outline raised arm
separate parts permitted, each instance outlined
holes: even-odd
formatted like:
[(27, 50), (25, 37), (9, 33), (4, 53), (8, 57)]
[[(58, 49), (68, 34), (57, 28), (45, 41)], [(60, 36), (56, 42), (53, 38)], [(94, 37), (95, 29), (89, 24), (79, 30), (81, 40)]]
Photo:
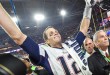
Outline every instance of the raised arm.
[(15, 42), (16, 43), (19, 45), (21, 45), (23, 43), (27, 36), (23, 34), (19, 28), (18, 27), (16, 23), (14, 23), (9, 15), (2, 6), (0, 3), (0, 24), (1, 26), (6, 32)]
[[(89, 3), (87, 3), (87, 0), (86, 1), (85, 0), (86, 4), (83, 14), (83, 18), (81, 22), (80, 28), (79, 32), (80, 31), (75, 38), (81, 47), (81, 45), (82, 45), (88, 30), (88, 28), (90, 24), (91, 15), (92, 11), (91, 4)], [(91, 1), (92, 0), (90, 0), (90, 1)], [(82, 33), (81, 34), (81, 32), (82, 32)]]
[(90, 24), (91, 14), (92, 10), (91, 5), (86, 2), (86, 4), (83, 14), (83, 18), (81, 22), (80, 29), (80, 30), (85, 36), (87, 34), (88, 28)]

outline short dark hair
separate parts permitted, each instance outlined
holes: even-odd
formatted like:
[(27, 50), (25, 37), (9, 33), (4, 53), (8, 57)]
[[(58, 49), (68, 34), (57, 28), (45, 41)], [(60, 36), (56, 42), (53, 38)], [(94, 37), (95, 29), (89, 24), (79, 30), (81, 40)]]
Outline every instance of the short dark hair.
[(47, 27), (46, 27), (43, 33), (43, 38), (45, 42), (48, 38), (46, 32), (49, 28), (55, 28), (53, 26), (49, 26)]

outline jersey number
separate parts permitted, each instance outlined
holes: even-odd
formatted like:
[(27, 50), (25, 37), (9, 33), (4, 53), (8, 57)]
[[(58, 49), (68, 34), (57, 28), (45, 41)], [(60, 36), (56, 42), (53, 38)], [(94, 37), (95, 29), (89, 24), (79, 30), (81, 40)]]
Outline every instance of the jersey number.
[[(59, 56), (58, 61), (60, 61), (62, 66), (63, 66), (63, 70), (65, 71), (66, 75), (71, 75), (70, 71), (69, 68), (70, 70), (69, 66), (72, 67), (72, 68), (76, 75), (77, 74), (82, 71), (76, 67), (76, 62), (72, 62), (72, 64), (70, 65), (66, 64), (68, 63), (69, 61), (68, 62), (66, 63), (65, 60), (65, 58), (64, 57), (60, 57)], [(67, 55), (68, 59), (69, 60), (73, 59), (72, 58), (69, 54), (68, 57)]]

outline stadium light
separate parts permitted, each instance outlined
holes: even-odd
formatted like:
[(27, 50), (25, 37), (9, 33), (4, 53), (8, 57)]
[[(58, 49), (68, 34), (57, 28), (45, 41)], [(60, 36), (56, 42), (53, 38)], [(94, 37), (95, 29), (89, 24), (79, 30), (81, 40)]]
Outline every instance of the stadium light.
[(35, 20), (40, 21), (44, 20), (45, 18), (46, 17), (42, 14), (35, 14), (34, 17)]
[(65, 10), (61, 10), (60, 13), (63, 17), (64, 16), (66, 15), (66, 11)]

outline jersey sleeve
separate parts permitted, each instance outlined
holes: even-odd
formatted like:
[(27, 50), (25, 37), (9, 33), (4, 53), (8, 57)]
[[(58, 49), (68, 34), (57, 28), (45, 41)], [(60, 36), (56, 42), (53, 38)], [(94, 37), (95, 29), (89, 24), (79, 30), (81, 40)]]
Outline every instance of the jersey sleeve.
[(78, 32), (78, 33), (74, 39), (78, 42), (80, 46), (82, 45), (85, 38), (85, 36), (82, 32)]
[(25, 50), (29, 55), (32, 59), (34, 59), (35, 64), (36, 63), (40, 63), (41, 60), (43, 60), (41, 59), (45, 57), (45, 51), (39, 47), (40, 46), (29, 37), (27, 37), (25, 41), (24, 41), (22, 45), (20, 45), (21, 49), (22, 47), (24, 51)]
[(78, 34), (76, 36), (69, 39), (64, 42), (69, 46), (72, 46), (75, 45), (73, 46), (77, 45), (81, 47), (81, 45), (82, 45), (85, 38), (85, 36), (82, 32), (78, 32)]

